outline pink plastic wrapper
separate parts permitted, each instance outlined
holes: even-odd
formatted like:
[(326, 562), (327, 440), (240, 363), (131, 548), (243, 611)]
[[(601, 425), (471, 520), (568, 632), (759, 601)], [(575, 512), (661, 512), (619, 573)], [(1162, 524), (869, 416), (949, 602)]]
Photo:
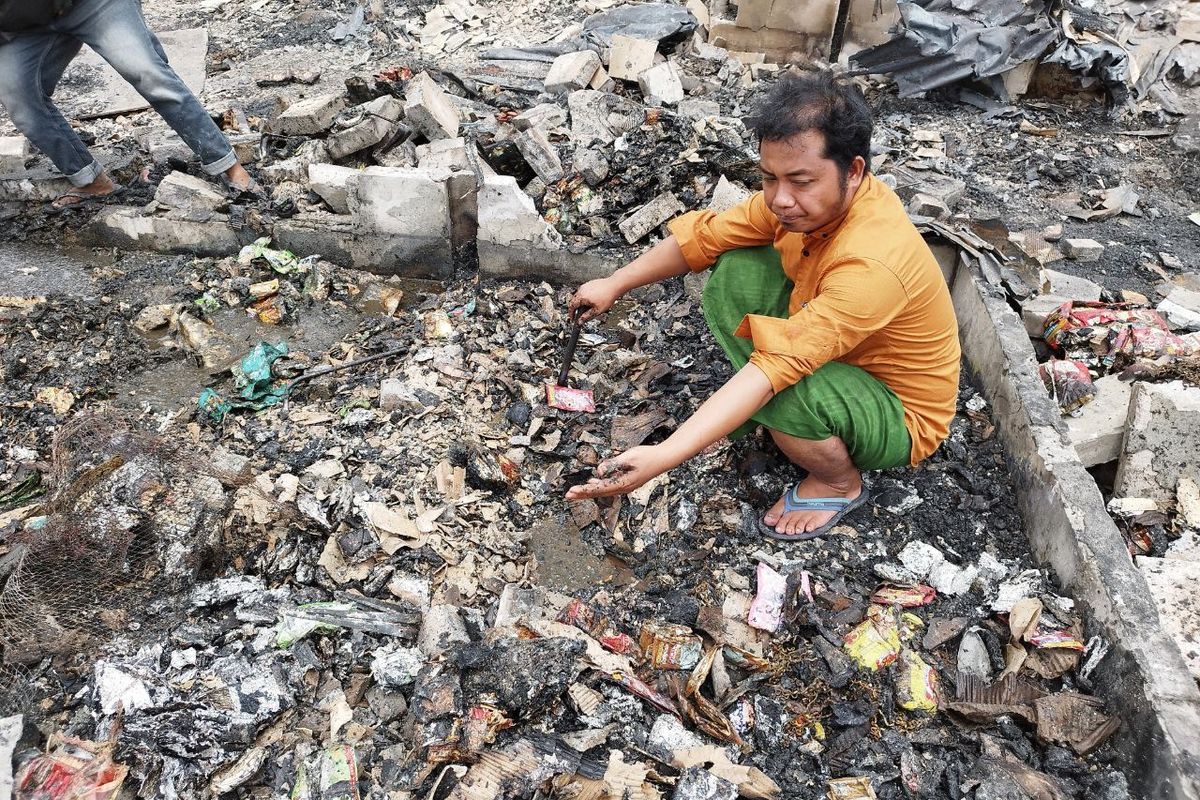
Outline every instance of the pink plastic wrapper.
[(1063, 414), (1070, 414), (1093, 400), (1095, 396), (1095, 388), (1087, 367), (1082, 361), (1053, 359), (1039, 366), (1039, 374), (1047, 390), (1057, 403)]
[(786, 597), (787, 579), (768, 565), (760, 562), (757, 567), (757, 593), (750, 607), (747, 624), (757, 629), (773, 633), (778, 629), (782, 621), (783, 608)]
[(1047, 315), (1044, 325), (1044, 339), (1048, 344), (1064, 353), (1068, 359), (1080, 360), (1092, 367), (1110, 368), (1120, 360), (1153, 359), (1165, 356), (1183, 356), (1200, 354), (1200, 343), (1195, 336), (1180, 336), (1173, 334), (1160, 314), (1152, 309), (1125, 304), (1070, 301)]

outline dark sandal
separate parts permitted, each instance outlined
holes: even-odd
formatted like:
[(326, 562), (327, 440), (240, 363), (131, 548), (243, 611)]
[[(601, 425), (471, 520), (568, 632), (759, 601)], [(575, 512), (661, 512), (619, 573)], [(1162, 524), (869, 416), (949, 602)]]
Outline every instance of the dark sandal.
[(762, 534), (770, 538), (783, 541), (805, 541), (824, 536), (852, 511), (865, 503), (870, 495), (865, 483), (858, 497), (852, 500), (838, 497), (828, 498), (800, 498), (795, 495), (801, 485), (797, 483), (784, 496), (784, 514), (795, 511), (836, 511), (835, 515), (825, 524), (813, 530), (795, 534), (782, 534), (759, 520), (759, 527)]

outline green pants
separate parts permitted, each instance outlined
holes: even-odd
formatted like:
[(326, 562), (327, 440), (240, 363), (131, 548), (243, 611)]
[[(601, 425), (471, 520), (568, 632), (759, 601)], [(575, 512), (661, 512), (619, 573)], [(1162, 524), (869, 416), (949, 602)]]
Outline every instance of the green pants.
[[(858, 367), (833, 360), (776, 395), (730, 438), (737, 438), (751, 431), (757, 423), (797, 438), (820, 441), (835, 436), (844, 442), (856, 467), (864, 470), (878, 470), (909, 464), (911, 440), (904, 422), (902, 403), (887, 386)], [(787, 318), (792, 285), (783, 272), (778, 251), (768, 246), (730, 251), (720, 256), (705, 287), (702, 304), (705, 321), (736, 370), (746, 365), (753, 350), (752, 341), (733, 334), (746, 314)]]

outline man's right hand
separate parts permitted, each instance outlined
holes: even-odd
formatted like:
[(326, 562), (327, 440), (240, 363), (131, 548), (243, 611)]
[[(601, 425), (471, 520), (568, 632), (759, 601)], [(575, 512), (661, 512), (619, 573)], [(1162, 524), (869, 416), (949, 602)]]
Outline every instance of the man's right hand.
[(586, 322), (608, 311), (622, 294), (621, 290), (611, 278), (603, 278), (590, 281), (582, 285), (570, 299), (568, 306), (570, 312), (579, 322)]

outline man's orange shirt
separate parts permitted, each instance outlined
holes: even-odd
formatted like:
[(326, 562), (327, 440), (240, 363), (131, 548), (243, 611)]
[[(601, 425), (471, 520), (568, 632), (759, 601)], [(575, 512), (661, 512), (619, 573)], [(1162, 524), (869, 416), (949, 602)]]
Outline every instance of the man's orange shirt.
[(767, 375), (777, 393), (834, 360), (858, 366), (888, 386), (901, 401), (912, 442), (911, 459), (913, 465), (931, 454), (946, 436), (955, 411), (960, 361), (957, 325), (948, 288), (936, 260), (891, 189), (871, 175), (866, 176), (845, 215), (810, 234), (791, 233), (781, 227), (760, 192), (726, 212), (692, 211), (669, 224), (691, 270), (702, 271), (728, 250), (772, 243), (781, 255), (784, 272), (794, 285), (787, 319), (747, 314), (736, 333), (753, 341), (751, 361)]

